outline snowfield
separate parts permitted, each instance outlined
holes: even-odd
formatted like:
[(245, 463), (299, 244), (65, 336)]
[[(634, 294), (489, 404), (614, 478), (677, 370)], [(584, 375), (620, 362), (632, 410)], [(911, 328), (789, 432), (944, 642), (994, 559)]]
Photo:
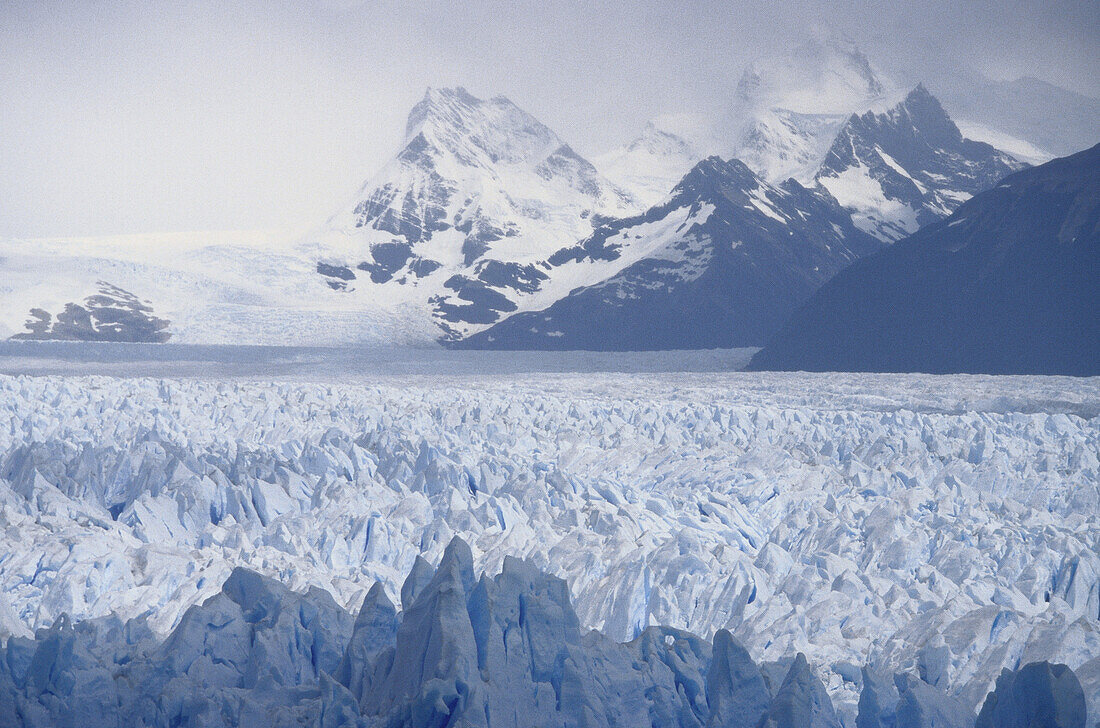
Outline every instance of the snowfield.
[[(860, 665), (938, 676), (964, 704), (978, 709), (1002, 668), (1047, 659), (1073, 667), (1090, 697), (1100, 694), (1100, 380), (1072, 378), (687, 372), (547, 372), (533, 356), (451, 354), (428, 353), (429, 365), (382, 374), (341, 368), (280, 371), (263, 383), (211, 366), (147, 368), (163, 377), (120, 379), (101, 376), (0, 376), (0, 635), (26, 635), (66, 614), (77, 620), (110, 614), (145, 616), (160, 635), (175, 627), (186, 609), (218, 592), (234, 567), (244, 565), (294, 588), (323, 587), (353, 615), (376, 580), (397, 604), (402, 583), (419, 555), (436, 564), (455, 534), (471, 544), (475, 569), (498, 573), (506, 556), (520, 556), (567, 581), (581, 624), (625, 641), (656, 623), (705, 635), (727, 627), (757, 661), (782, 659), (803, 651), (824, 682), (846, 724), (853, 725)], [(708, 359), (674, 353), (642, 356), (672, 366), (680, 355), (692, 369)], [(600, 369), (580, 354), (573, 368)]]

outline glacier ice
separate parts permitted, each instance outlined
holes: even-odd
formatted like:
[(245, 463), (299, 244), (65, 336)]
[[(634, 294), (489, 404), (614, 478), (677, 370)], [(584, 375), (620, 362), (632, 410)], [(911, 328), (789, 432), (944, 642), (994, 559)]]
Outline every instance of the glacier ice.
[[(74, 626), (65, 616), (30, 639), (12, 637), (0, 657), (0, 719), (12, 727), (69, 725), (222, 726), (513, 726), (620, 726), (756, 728), (772, 704), (812, 686), (816, 707), (832, 710), (828, 697), (800, 655), (774, 701), (747, 652), (725, 630), (717, 632), (714, 645), (676, 629), (652, 627), (628, 644), (618, 644), (596, 631), (584, 634), (570, 604), (567, 584), (523, 561), (507, 558), (499, 575), (475, 580), (470, 547), (456, 537), (448, 546), (437, 569), (410, 606), (398, 615), (378, 582), (369, 592), (355, 621), (320, 588), (296, 594), (278, 582), (242, 568), (234, 569), (219, 593), (190, 608), (171, 634), (160, 643), (140, 617), (124, 624), (114, 617), (95, 618)], [(776, 726), (793, 728), (804, 724), (782, 716)]]
[[(1080, 682), (1074, 672), (1065, 665), (1037, 662), (1026, 665), (1015, 671), (1005, 669), (997, 680), (995, 690), (987, 698), (978, 717), (976, 728), (1026, 728), (1032, 726), (1045, 726), (1051, 728), (1086, 728), (1086, 699)], [(1092, 712), (1093, 719), (1099, 716)]]
[[(387, 677), (344, 665), (344, 642), (373, 655), (381, 631), (427, 592), (447, 543), (457, 534), (471, 546), (472, 572), (500, 573), (511, 555), (566, 581), (579, 624), (615, 641), (681, 639), (675, 628), (708, 640), (725, 628), (755, 662), (770, 693), (780, 689), (797, 653), (805, 654), (845, 726), (855, 725), (868, 663), (888, 686), (899, 671), (919, 677), (976, 715), (1003, 669), (1046, 660), (1075, 670), (1089, 700), (1100, 694), (1100, 488), (1097, 476), (1100, 394), (1089, 379), (776, 374), (539, 374), (502, 378), (472, 374), (339, 379), (329, 382), (0, 376), (0, 629), (17, 664), (35, 630), (56, 628), (60, 650), (70, 630), (125, 630), (139, 643), (195, 626), (190, 610), (219, 594), (238, 566), (277, 580), (298, 594), (316, 586), (333, 596), (316, 600), (320, 623), (297, 609), (275, 615), (317, 642), (328, 675), (349, 694), (318, 682), (310, 700), (353, 701)], [(671, 658), (664, 665), (698, 696), (712, 683)], [(255, 674), (305, 675), (307, 666), (282, 655)], [(238, 575), (217, 603), (235, 615), (231, 593), (251, 594), (248, 580)], [(373, 588), (372, 610), (356, 624), (355, 614)], [(886, 689), (882, 712), (896, 711), (897, 699)], [(226, 662), (198, 665), (215, 679)], [(728, 705), (751, 701), (739, 692)]]
[[(325, 591), (312, 586), (301, 594), (272, 579), (238, 566), (215, 595), (190, 608), (168, 637), (159, 640), (142, 616), (123, 623), (115, 615), (73, 623), (64, 615), (32, 638), (12, 637), (0, 651), (0, 721), (14, 728), (49, 726), (233, 726), (406, 727), (472, 726), (513, 728), (566, 726), (681, 728), (839, 728), (841, 724), (826, 690), (803, 654), (764, 666), (776, 685), (774, 695), (762, 670), (727, 630), (717, 630), (711, 643), (678, 628), (648, 627), (630, 643), (617, 643), (598, 631), (585, 632), (571, 606), (567, 583), (522, 560), (506, 557), (499, 575), (475, 577), (470, 546), (455, 536), (411, 605), (398, 613), (379, 581), (370, 589), (355, 620)], [(1002, 673), (979, 718), (978, 728), (1084, 728), (1085, 703), (1080, 684), (1069, 667), (1042, 662)], [(898, 728), (972, 728), (975, 715), (939, 688), (913, 675), (900, 672), (890, 693), (868, 680), (860, 700), (857, 726), (888, 725)], [(421, 580), (414, 568), (406, 581)]]

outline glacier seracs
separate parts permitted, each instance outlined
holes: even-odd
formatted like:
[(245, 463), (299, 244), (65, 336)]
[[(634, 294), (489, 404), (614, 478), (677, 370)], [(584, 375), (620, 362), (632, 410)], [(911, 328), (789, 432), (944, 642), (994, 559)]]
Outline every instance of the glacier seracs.
[[(1100, 491), (1097, 474), (1099, 400), (1094, 379), (903, 376), (541, 374), (504, 380), (483, 376), (382, 378), (357, 384), (52, 377), (0, 377), (0, 631), (20, 640), (68, 615), (77, 629), (94, 618), (140, 618), (154, 636), (185, 624), (189, 608), (214, 596), (239, 565), (279, 580), (300, 593), (313, 586), (333, 594), (335, 608), (354, 612), (377, 581), (375, 625), (388, 620), (384, 602), (408, 608), (425, 589), (449, 539), (458, 534), (470, 544), (474, 571), (498, 572), (512, 555), (566, 580), (580, 624), (624, 643), (658, 624), (710, 637), (725, 628), (759, 665), (768, 684), (779, 684), (799, 651), (815, 667), (844, 725), (853, 725), (866, 663), (885, 675), (913, 672), (976, 713), (1003, 669), (1040, 661), (1066, 664), (1079, 675), (1087, 696), (1100, 695)], [(330, 675), (343, 674), (340, 657), (332, 652)]]
[[(475, 577), (470, 546), (455, 536), (425, 585), (419, 560), (401, 590), (412, 600), (398, 613), (379, 582), (372, 587), (355, 618), (316, 586), (300, 593), (255, 572), (237, 567), (214, 596), (190, 608), (168, 637), (158, 640), (141, 617), (122, 623), (115, 615), (72, 624), (65, 614), (31, 639), (12, 637), (0, 649), (0, 720), (13, 728), (56, 726), (193, 726), (239, 728), (312, 725), (321, 728), (551, 727), (756, 728), (840, 728), (841, 724), (826, 689), (803, 654), (758, 666), (727, 630), (717, 630), (711, 643), (681, 629), (650, 626), (629, 643), (617, 643), (598, 631), (584, 632), (571, 605), (567, 584), (527, 562), (507, 557), (499, 574)], [(1075, 673), (1064, 665), (1042, 662), (1003, 672), (977, 720), (979, 728), (1047, 727), (1085, 728), (1085, 698)], [(895, 688), (870, 679), (867, 667), (855, 724), (860, 728), (972, 728), (975, 715), (941, 687), (905, 671), (894, 676)]]

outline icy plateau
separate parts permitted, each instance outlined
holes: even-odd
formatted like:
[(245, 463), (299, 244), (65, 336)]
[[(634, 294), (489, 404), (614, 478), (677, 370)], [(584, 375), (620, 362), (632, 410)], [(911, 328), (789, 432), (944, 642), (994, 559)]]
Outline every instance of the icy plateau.
[(192, 607), (219, 593), (235, 567), (246, 567), (300, 592), (316, 586), (330, 593), (343, 613), (357, 614), (369, 589), (399, 605), (408, 572), (438, 563), (454, 535), (469, 544), (476, 573), (498, 574), (512, 556), (565, 580), (579, 623), (619, 642), (635, 639), (653, 624), (691, 631), (707, 640), (725, 628), (757, 663), (782, 662), (804, 652), (846, 726), (853, 726), (865, 667), (922, 675), (975, 715), (1002, 671), (1045, 659), (1074, 669), (1090, 699), (1090, 715), (1100, 715), (1100, 388), (1096, 379), (776, 374), (541, 374), (524, 376), (405, 376), (361, 378), (359, 383), (83, 377), (0, 377), (0, 631), (17, 639), (62, 620), (144, 617), (152, 634), (166, 636)]

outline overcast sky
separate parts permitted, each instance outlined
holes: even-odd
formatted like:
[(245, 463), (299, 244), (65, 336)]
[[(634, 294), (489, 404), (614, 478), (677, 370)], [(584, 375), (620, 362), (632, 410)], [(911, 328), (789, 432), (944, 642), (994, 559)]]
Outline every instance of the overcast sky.
[(1100, 3), (930, 0), (905, 2), (719, 2), (514, 0), (510, 2), (356, 2), (352, 0), (181, 0), (177, 2), (67, 2), (0, 0), (0, 236), (92, 235), (177, 230), (303, 227), (324, 217), (397, 150), (408, 110), (428, 86), (463, 85), (476, 95), (505, 94), (560, 133), (582, 153), (595, 153), (627, 140), (653, 115), (688, 110), (715, 112), (723, 108), (745, 64), (822, 32), (852, 39), (880, 67), (901, 81), (927, 80), (932, 88), (951, 68), (970, 68), (1002, 80), (1029, 74), (1091, 96), (1100, 96)]

